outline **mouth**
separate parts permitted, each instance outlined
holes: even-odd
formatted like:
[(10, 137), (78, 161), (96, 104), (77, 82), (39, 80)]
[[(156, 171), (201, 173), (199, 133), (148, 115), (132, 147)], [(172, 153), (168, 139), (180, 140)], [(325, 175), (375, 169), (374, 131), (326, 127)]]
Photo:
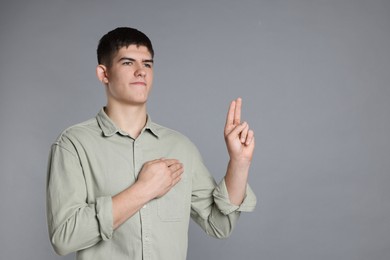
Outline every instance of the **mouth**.
[(132, 85), (137, 85), (146, 86), (146, 83), (144, 82), (139, 81), (137, 82), (133, 82), (129, 83)]

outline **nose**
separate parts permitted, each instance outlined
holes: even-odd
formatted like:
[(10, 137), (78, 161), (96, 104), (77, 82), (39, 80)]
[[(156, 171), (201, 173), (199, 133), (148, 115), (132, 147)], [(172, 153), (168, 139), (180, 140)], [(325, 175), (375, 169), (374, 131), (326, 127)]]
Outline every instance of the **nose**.
[(144, 77), (146, 76), (146, 72), (144, 68), (141, 66), (140, 66), (136, 69), (135, 74), (135, 76), (138, 77)]

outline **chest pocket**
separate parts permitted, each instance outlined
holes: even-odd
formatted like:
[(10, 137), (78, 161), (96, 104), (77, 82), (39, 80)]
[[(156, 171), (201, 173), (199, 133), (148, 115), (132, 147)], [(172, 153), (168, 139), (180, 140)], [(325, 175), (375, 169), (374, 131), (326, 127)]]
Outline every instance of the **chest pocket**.
[(162, 197), (157, 200), (157, 209), (159, 218), (163, 221), (179, 221), (183, 220), (185, 214), (185, 210), (188, 193), (188, 187), (186, 178), (183, 178), (167, 193)]

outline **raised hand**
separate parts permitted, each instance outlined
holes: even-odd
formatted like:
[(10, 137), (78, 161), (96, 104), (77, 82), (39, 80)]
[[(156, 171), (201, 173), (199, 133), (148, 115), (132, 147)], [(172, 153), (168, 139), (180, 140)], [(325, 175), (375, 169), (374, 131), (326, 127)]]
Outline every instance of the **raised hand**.
[(254, 134), (253, 130), (250, 129), (247, 122), (241, 122), (241, 113), (242, 99), (238, 98), (231, 102), (227, 116), (226, 123), (224, 131), (224, 135), (226, 144), (230, 159), (239, 162), (250, 162), (252, 159), (255, 145)]

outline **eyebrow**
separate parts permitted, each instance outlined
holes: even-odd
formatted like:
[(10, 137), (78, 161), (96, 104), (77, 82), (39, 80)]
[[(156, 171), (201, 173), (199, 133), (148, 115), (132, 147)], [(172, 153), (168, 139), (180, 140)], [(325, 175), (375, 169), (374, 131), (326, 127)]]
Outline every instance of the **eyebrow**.
[[(136, 61), (135, 59), (128, 57), (123, 57), (119, 59), (119, 62), (126, 60), (130, 61), (134, 61), (132, 62)], [(145, 63), (152, 63), (154, 62), (153, 59), (143, 59), (142, 62)]]

